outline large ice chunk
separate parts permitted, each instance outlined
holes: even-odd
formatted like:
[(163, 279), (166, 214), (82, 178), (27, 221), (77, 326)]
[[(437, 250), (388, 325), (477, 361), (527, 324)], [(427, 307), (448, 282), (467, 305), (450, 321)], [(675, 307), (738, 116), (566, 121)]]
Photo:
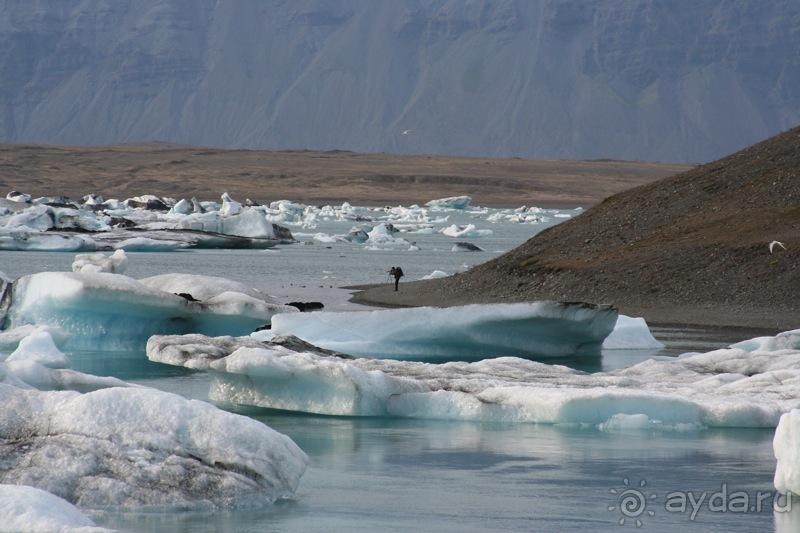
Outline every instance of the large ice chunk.
[(556, 357), (577, 354), (598, 354), (603, 341), (613, 329), (618, 315), (616, 308), (579, 303), (537, 302), (515, 304), (473, 305), (444, 308), (429, 307), (355, 312), (321, 312), (274, 316), (271, 329), (277, 334), (291, 334), (320, 347), (353, 355), (406, 360), (439, 360), (450, 359), (473, 360), (503, 356), (540, 357)]
[(225, 505), (270, 501), (293, 494), (309, 459), (289, 438), (250, 418), (222, 411), (207, 403), (144, 387), (131, 386), (114, 378), (91, 376), (66, 369), (51, 369), (40, 364), (41, 356), (33, 347), (45, 345), (37, 340), (15, 360), (0, 364), (0, 444), (3, 453), (0, 463), (0, 484), (29, 485), (47, 491), (82, 507), (196, 506)]
[(774, 478), (775, 489), (784, 494), (791, 493), (796, 495), (800, 493), (800, 409), (796, 409), (782, 415), (774, 436), (773, 443), (774, 452), (777, 462)]
[[(11, 302), (6, 315), (6, 327), (11, 328), (26, 325), (42, 325), (59, 327), (72, 335), (63, 345), (68, 349), (125, 350), (142, 349), (150, 335), (200, 332), (212, 335), (243, 335), (269, 323), (276, 313), (294, 313), (298, 310), (290, 306), (276, 305), (237, 291), (232, 283), (227, 291), (221, 292), (219, 282), (209, 288), (208, 278), (187, 276), (188, 282), (198, 294), (215, 294), (204, 301), (191, 301), (184, 297), (156, 288), (119, 274), (103, 273), (68, 273), (46, 272), (21, 277), (12, 284)], [(168, 279), (149, 280), (156, 286), (179, 286)]]
[(440, 419), (553, 423), (603, 424), (606, 430), (623, 427), (774, 427), (782, 414), (800, 406), (800, 350), (748, 351), (731, 348), (665, 361), (648, 360), (626, 368), (605, 373), (588, 374), (561, 366), (508, 357), (474, 362), (450, 362), (443, 364), (360, 358), (344, 358), (300, 346), (289, 347), (280, 337), (262, 346), (254, 345), (251, 339), (226, 343), (194, 337), (183, 339), (179, 337), (152, 337), (147, 348), (149, 359), (209, 371), (213, 377), (210, 395), (214, 400), (333, 415), (377, 415)]
[(112, 530), (99, 527), (87, 516), (74, 506), (65, 500), (43, 490), (32, 487), (19, 485), (0, 485), (0, 531), (22, 533), (46, 532), (50, 531), (64, 533), (98, 533), (111, 532)]
[(111, 388), (88, 393), (31, 391), (0, 384), (0, 408), (11, 415), (3, 418), (0, 436), (8, 441), (0, 474), (0, 482), (35, 486), (83, 507), (195, 506), (240, 504), (248, 498), (264, 501), (289, 496), (294, 492), (308, 462), (307, 457), (289, 438), (252, 419), (222, 411), (205, 402), (185, 399), (177, 395), (145, 388)]

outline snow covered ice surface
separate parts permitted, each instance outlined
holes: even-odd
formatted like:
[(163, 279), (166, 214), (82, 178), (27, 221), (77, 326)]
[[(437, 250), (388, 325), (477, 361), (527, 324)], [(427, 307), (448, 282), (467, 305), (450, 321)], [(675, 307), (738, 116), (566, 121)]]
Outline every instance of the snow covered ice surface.
[[(213, 335), (243, 335), (269, 323), (276, 313), (297, 313), (297, 308), (271, 303), (266, 296), (238, 283), (223, 278), (189, 275), (163, 275), (137, 281), (124, 275), (107, 273), (77, 273), (43, 272), (18, 278), (10, 287), (10, 304), (5, 311), (6, 330), (28, 325), (58, 327), (71, 334), (63, 345), (69, 349), (129, 350), (142, 348), (150, 335), (161, 333), (185, 333), (198, 332)], [(195, 302), (177, 294), (193, 292)]]
[[(39, 488), (82, 508), (186, 508), (228, 506), (269, 502), (293, 494), (307, 465), (308, 458), (291, 439), (250, 418), (223, 411), (207, 403), (140, 386), (131, 386), (115, 378), (91, 376), (63, 368), (66, 356), (56, 357), (53, 344), (47, 332), (39, 332), (0, 365), (0, 438), (0, 485), (26, 485)], [(19, 492), (0, 489), (0, 501), (17, 497)], [(62, 504), (61, 519), (73, 517)]]
[(800, 348), (774, 350), (727, 348), (666, 361), (648, 360), (616, 371), (588, 374), (561, 366), (508, 357), (474, 362), (450, 362), (441, 364), (361, 358), (342, 358), (313, 351), (285, 348), (282, 337), (259, 348), (249, 337), (238, 342), (197, 337), (155, 337), (148, 342), (148, 356), (151, 360), (208, 370), (214, 377), (210, 393), (212, 400), (323, 414), (357, 416), (388, 416), (460, 420), (584, 424), (595, 425), (607, 430), (637, 427), (776, 427), (781, 414), (800, 406)]
[(607, 306), (550, 302), (513, 304), (473, 305), (445, 308), (421, 308), (342, 312), (321, 312), (274, 316), (272, 323), (272, 333), (294, 335), (319, 347), (359, 356), (408, 360), (478, 360), (490, 357), (508, 356), (555, 357), (578, 354), (598, 354), (604, 340), (613, 330), (618, 314), (616, 310)]
[(34, 487), (19, 485), (0, 485), (0, 532), (18, 533), (37, 532), (84, 533), (100, 533), (114, 531), (99, 527), (87, 516), (76, 507), (65, 500), (43, 490)]

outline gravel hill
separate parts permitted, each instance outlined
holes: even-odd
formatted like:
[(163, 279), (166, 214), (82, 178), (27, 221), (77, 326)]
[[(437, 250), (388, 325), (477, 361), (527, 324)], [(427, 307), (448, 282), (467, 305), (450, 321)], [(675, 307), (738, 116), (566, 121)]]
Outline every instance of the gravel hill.
[[(696, 167), (686, 172), (614, 195), (576, 218), (542, 232), (507, 254), (451, 278), (407, 284), (400, 293), (384, 294), (381, 287), (360, 294), (357, 299), (392, 305), (454, 305), (467, 303), (527, 301), (548, 299), (616, 304), (624, 314), (644, 316), (654, 323), (700, 324), (791, 329), (800, 327), (800, 156), (800, 128), (795, 128), (717, 161)], [(770, 253), (769, 242), (781, 241), (787, 249), (776, 246)]]

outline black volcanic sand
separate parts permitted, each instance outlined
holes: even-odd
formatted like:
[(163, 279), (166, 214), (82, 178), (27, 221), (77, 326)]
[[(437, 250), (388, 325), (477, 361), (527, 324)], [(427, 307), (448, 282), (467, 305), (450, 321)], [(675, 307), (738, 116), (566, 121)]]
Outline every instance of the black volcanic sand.
[[(758, 328), (775, 333), (800, 327), (800, 128), (795, 128), (730, 156), (659, 181), (616, 194), (577, 217), (542, 232), (519, 247), (470, 271), (441, 279), (403, 283), (397, 293), (385, 285), (362, 287), (352, 301), (379, 306), (438, 306), (546, 300), (612, 303), (625, 315), (643, 317), (652, 325), (689, 325)], [(768, 244), (775, 239), (783, 243), (787, 250), (776, 247), (771, 254)]]

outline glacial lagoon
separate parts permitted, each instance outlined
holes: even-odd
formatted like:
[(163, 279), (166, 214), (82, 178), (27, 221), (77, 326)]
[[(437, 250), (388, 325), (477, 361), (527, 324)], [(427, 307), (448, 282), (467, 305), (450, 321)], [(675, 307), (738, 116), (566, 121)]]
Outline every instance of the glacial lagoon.
[[(778, 499), (772, 481), (775, 470), (771, 428), (677, 428), (625, 423), (603, 427), (574, 425), (316, 416), (221, 404), (224, 409), (247, 415), (293, 438), (311, 461), (295, 495), (272, 505), (206, 511), (149, 508), (146, 512), (107, 510), (86, 512), (99, 526), (126, 531), (342, 531), (347, 530), (544, 531), (649, 529), (655, 531), (793, 531), (800, 527), (790, 501)], [(540, 221), (518, 222), (497, 215), (501, 210), (466, 211), (444, 210), (429, 231), (402, 234), (406, 243), (356, 244), (331, 237), (347, 233), (354, 224), (348, 220), (317, 220), (313, 227), (289, 226), (299, 243), (262, 250), (184, 250), (168, 252), (128, 252), (127, 275), (137, 279), (170, 272), (221, 276), (252, 285), (280, 301), (322, 301), (330, 312), (362, 309), (347, 301), (348, 292), (337, 287), (386, 281), (388, 267), (401, 264), (408, 280), (421, 278), (438, 270), (450, 275), (508, 251), (545, 227), (578, 213), (570, 210), (543, 212)], [(150, 362), (142, 353), (101, 353), (89, 351), (68, 353), (74, 370), (117, 378), (198, 399), (206, 399), (210, 383), (208, 374)], [(740, 341), (747, 332), (688, 328), (683, 330), (650, 328), (666, 349), (604, 352), (600, 358), (562, 358), (558, 362), (589, 372), (612, 370), (650, 358), (663, 359), (694, 351), (704, 352)], [(75, 254), (60, 252), (0, 252), (0, 269), (12, 278), (40, 271), (70, 271)], [(484, 233), (455, 237), (437, 231), (454, 225), (464, 227), (471, 224)], [(468, 240), (483, 248), (482, 252), (454, 251), (453, 240)]]

